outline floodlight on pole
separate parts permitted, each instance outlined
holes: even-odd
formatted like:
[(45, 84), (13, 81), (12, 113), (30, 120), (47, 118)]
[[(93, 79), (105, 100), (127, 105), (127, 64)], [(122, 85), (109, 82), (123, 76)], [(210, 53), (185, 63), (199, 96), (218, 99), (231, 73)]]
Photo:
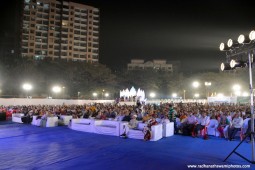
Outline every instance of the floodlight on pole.
[(205, 82), (205, 86), (211, 86), (211, 82)]
[(248, 97), (249, 95), (249, 93), (245, 92), (243, 92), (242, 95), (244, 97)]
[(199, 85), (199, 82), (196, 81), (192, 83), (193, 87), (195, 88), (199, 87), (200, 83)]
[(29, 91), (32, 89), (32, 85), (28, 83), (24, 83), (26, 84), (22, 84), (24, 85), (22, 86), (24, 90)]
[(231, 68), (229, 63), (221, 63), (220, 67), (221, 69), (221, 71), (228, 70), (232, 70), (234, 68)]
[(232, 87), (234, 91), (240, 91), (241, 90), (241, 86), (237, 84), (234, 84), (236, 85), (232, 85), (234, 86)]
[(79, 99), (80, 93), (78, 90), (77, 95), (78, 100)]
[(199, 96), (199, 94), (197, 93), (193, 95), (195, 96), (193, 97), (198, 98)]
[(157, 95), (153, 92), (152, 92), (148, 95), (152, 98), (153, 98)]
[(223, 51), (225, 48), (225, 44), (223, 43), (221, 43), (219, 47), (220, 51)]
[(22, 87), (23, 87), (23, 88), (26, 92), (26, 96), (28, 99), (28, 92), (32, 89), (32, 85), (29, 83), (24, 83)]
[(245, 38), (243, 34), (239, 35), (238, 39), (238, 43), (241, 44), (245, 41)]
[[(226, 54), (227, 61), (234, 57), (242, 56), (242, 54), (247, 55), (248, 55), (248, 61), (245, 63), (244, 61), (243, 63), (238, 61), (233, 60), (230, 64), (232, 69), (239, 66), (239, 67), (243, 67), (248, 66), (249, 68), (249, 79), (250, 99), (250, 103), (251, 119), (250, 132), (246, 133), (244, 138), (241, 141), (235, 148), (224, 160), (224, 162), (234, 153), (250, 163), (255, 164), (255, 155), (254, 148), (255, 150), (254, 141), (254, 135), (255, 137), (254, 128), (254, 107), (253, 94), (252, 75), (252, 71), (253, 55), (255, 52), (255, 32), (254, 30), (250, 32), (249, 37), (242, 34), (238, 37), (238, 43), (236, 47), (231, 47), (231, 50), (227, 51)], [(252, 149), (252, 156), (251, 160), (248, 159), (243, 156), (236, 151), (240, 145), (244, 142), (247, 137), (250, 137)], [(233, 85), (233, 91), (234, 89), (237, 95), (241, 95), (240, 91), (241, 87), (239, 85), (235, 85), (234, 87)], [(222, 48), (219, 49), (223, 52), (224, 46), (222, 44)], [(227, 70), (223, 67), (222, 71), (223, 70)]]
[(243, 61), (239, 60), (240, 61), (237, 61), (233, 59), (230, 61), (230, 66), (231, 68), (242, 67), (246, 67), (247, 65), (247, 63)]
[(205, 85), (206, 89), (205, 87), (206, 93), (206, 97), (209, 97), (209, 94), (208, 87), (211, 86), (211, 82), (205, 82)]
[(177, 96), (176, 92), (175, 94), (174, 92), (172, 95), (173, 98), (176, 98)]
[(255, 40), (255, 31), (253, 30), (252, 30), (249, 35), (249, 38), (251, 41)]
[(229, 47), (232, 47), (233, 43), (233, 40), (231, 39), (229, 39), (227, 43), (228, 48)]
[(53, 92), (56, 93), (62, 92), (61, 91), (61, 87), (57, 86), (54, 86), (52, 89)]
[(219, 93), (218, 92), (217, 97), (221, 98), (225, 96), (224, 95), (223, 93)]
[(249, 43), (250, 39), (249, 41), (249, 37), (245, 36), (242, 34), (240, 36), (239, 34), (238, 40), (237, 40), (239, 44)]

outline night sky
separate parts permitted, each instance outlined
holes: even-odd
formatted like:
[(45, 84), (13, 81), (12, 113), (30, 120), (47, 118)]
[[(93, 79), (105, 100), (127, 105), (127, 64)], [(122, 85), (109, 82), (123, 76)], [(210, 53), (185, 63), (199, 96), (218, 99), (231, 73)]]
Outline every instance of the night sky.
[(150, 2), (146, 1), (122, 0), (123, 1), (105, 0), (74, 0), (80, 2), (100, 8), (100, 62), (114, 69), (126, 68), (127, 64), (131, 59), (136, 58), (148, 60), (155, 59), (180, 60), (182, 64), (182, 69), (184, 72), (211, 71), (217, 71), (221, 62), (225, 61), (225, 53), (219, 51), (219, 43), (226, 42), (229, 38), (236, 39), (241, 34), (248, 34), (251, 30), (255, 29), (255, 20), (254, 5), (251, 4), (251, 1), (243, 0), (235, 1), (213, 0), (209, 1), (201, 0), (185, 1), (181, 0), (177, 2), (173, 1), (154, 1)]
[(167, 2), (163, 1), (145, 2), (147, 1), (105, 1), (101, 0), (95, 1), (86, 1), (82, 1), (100, 8), (101, 13), (100, 44), (100, 61), (105, 64), (113, 68), (119, 68), (126, 65), (132, 58), (151, 59), (155, 59), (180, 60), (182, 64), (182, 68), (185, 72), (208, 71), (218, 71), (220, 63), (225, 61), (225, 54), (219, 51), (219, 43), (226, 42), (229, 38), (236, 39), (241, 34), (249, 34), (250, 30), (255, 29), (255, 19), (254, 6), (248, 1), (243, 0), (237, 1), (226, 1), (222, 0), (204, 1), (178, 1), (178, 3), (174, 1)]

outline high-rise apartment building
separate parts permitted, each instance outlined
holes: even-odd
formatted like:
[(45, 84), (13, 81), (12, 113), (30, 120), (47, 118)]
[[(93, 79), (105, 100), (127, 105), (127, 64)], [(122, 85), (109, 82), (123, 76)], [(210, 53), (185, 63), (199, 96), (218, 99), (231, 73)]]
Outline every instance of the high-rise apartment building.
[(99, 9), (87, 5), (70, 2), (55, 0), (24, 0), (22, 32), (22, 50), (21, 48), (22, 57), (26, 57), (36, 59), (50, 58), (53, 59), (64, 59), (76, 61), (98, 62), (99, 56)]

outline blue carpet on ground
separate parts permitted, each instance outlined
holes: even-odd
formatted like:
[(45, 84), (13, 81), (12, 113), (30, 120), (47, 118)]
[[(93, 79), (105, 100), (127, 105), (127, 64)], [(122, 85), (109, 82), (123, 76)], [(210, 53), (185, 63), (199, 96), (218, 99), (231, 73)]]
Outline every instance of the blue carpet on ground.
[[(234, 154), (225, 162), (222, 162), (226, 157), (238, 144), (240, 140), (232, 141), (227, 141), (223, 139), (212, 137), (208, 140), (204, 140), (200, 138), (194, 138), (186, 136), (176, 135), (172, 137), (162, 139), (156, 142), (146, 142), (141, 140), (131, 139), (124, 139), (117, 137), (81, 132), (72, 130), (65, 126), (49, 128), (35, 127), (37, 126), (14, 123), (0, 123), (0, 169), (48, 169), (101, 170), (145, 170), (188, 169), (187, 165), (250, 165), (253, 170), (255, 166), (250, 164), (238, 156)], [(237, 151), (249, 159), (251, 159), (251, 144), (244, 142)]]

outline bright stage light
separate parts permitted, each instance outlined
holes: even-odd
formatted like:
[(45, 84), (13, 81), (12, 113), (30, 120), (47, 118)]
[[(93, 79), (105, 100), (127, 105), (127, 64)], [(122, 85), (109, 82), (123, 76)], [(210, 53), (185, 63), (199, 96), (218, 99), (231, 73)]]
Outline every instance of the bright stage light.
[(227, 43), (227, 46), (230, 47), (233, 45), (233, 40), (231, 39), (229, 39)]
[(249, 39), (252, 41), (253, 40), (255, 40), (255, 31), (253, 30), (252, 30), (249, 35)]
[(240, 67), (246, 67), (247, 65), (247, 63), (243, 61), (241, 61), (231, 60), (230, 65), (231, 68)]
[(242, 34), (240, 35), (239, 35), (238, 39), (238, 43), (242, 44), (242, 42), (243, 44), (245, 40), (245, 36)]
[(231, 60), (230, 65), (231, 68), (234, 68), (236, 64), (236, 61), (235, 60)]
[(223, 43), (221, 43), (219, 47), (220, 51), (223, 51), (225, 48), (225, 44)]
[(234, 68), (231, 68), (229, 63), (222, 63), (220, 67), (221, 69), (221, 71), (228, 70), (232, 70)]

